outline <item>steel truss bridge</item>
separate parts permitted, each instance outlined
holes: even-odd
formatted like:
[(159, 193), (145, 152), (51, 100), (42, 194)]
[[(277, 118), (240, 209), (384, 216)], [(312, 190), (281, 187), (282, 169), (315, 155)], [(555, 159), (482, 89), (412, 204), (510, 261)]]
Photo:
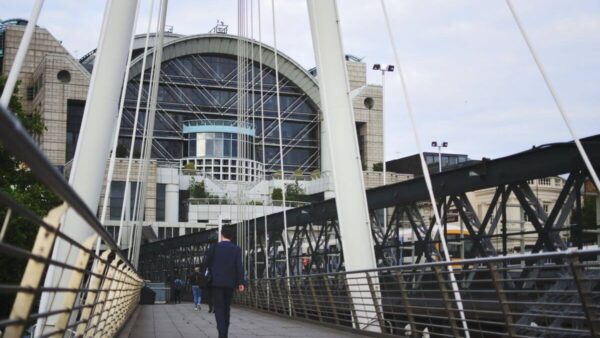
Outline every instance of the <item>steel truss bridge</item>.
[[(343, 327), (369, 331), (369, 327), (359, 327), (360, 315), (352, 306), (351, 285), (359, 285), (370, 291), (362, 295), (376, 306), (360, 313), (383, 333), (418, 336), (424, 333), (463, 337), (465, 320), (471, 336), (581, 336), (599, 334), (600, 274), (598, 249), (570, 251), (588, 246), (581, 235), (588, 231), (581, 222), (581, 190), (588, 174), (573, 142), (546, 145), (509, 156), (432, 175), (432, 181), (445, 228), (448, 224), (449, 210), (455, 209), (468, 232), (464, 237), (471, 245), (465, 254), (472, 259), (444, 262), (438, 251), (439, 239), (430, 239), (434, 223), (422, 215), (427, 194), (423, 177), (366, 191), (372, 222), (372, 232), (379, 269), (345, 273), (343, 250), (332, 251), (331, 246), (342, 249), (334, 199), (287, 211), (291, 276), (285, 278), (283, 212), (230, 226), (246, 228), (245, 251), (251, 291), (237, 298), (239, 303), (255, 308)], [(140, 254), (140, 272), (143, 278), (160, 281), (174, 275), (185, 276), (202, 263), (205, 251), (216, 239), (216, 231), (212, 230), (143, 245)], [(527, 181), (557, 175), (566, 176), (566, 181), (553, 208), (546, 212)], [(509, 232), (507, 222), (508, 201), (513, 194), (535, 229), (530, 232)], [(494, 188), (493, 198), (482, 219), (478, 218), (468, 195), (470, 191)], [(525, 235), (536, 236), (535, 244), (526, 256), (508, 253), (507, 242)], [(581, 140), (595, 167), (600, 166), (600, 135)], [(411, 229), (417, 239), (410, 243), (399, 241), (398, 234), (405, 228)], [(460, 301), (452, 291), (449, 266), (453, 267), (460, 293)], [(384, 225), (381, 215), (384, 208), (388, 208), (390, 217)], [(406, 265), (408, 248), (414, 248), (410, 263)], [(466, 319), (459, 319), (462, 311)], [(457, 303), (465, 306), (461, 311)]]

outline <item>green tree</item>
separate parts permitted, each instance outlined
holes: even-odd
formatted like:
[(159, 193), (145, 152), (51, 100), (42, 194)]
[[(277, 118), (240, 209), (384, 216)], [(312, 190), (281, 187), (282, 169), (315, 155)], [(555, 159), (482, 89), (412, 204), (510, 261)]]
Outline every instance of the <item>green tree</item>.
[(372, 167), (372, 170), (378, 172), (382, 172), (383, 170), (383, 163), (381, 162), (376, 162), (378, 163), (374, 163)]
[[(39, 182), (26, 165), (14, 157), (4, 146), (0, 144), (0, 191), (5, 194), (40, 217), (44, 217), (50, 209), (60, 204), (60, 200), (44, 185)], [(4, 242), (27, 250), (31, 250), (39, 227), (13, 213), (5, 235)], [(41, 114), (34, 112), (30, 114), (25, 113), (17, 94), (16, 88), (9, 102), (9, 109), (20, 121), (27, 132), (35, 139), (39, 138), (46, 129)], [(19, 284), (26, 264), (26, 260), (0, 254), (0, 284)], [(0, 299), (0, 318), (5, 318), (11, 309), (14, 295), (10, 294), (1, 294)], [(4, 88), (6, 77), (0, 77), (0, 93)], [(0, 208), (0, 219), (4, 220), (6, 213), (6, 208)]]
[(289, 201), (303, 201), (305, 200), (305, 196), (304, 191), (297, 183), (293, 184), (290, 184), (286, 186), (286, 200)]
[(283, 193), (281, 188), (275, 188), (272, 190), (271, 197), (271, 198), (275, 205), (281, 205), (274, 202), (278, 201), (282, 201), (283, 199)]
[(123, 144), (119, 143), (117, 146), (116, 151), (116, 157), (119, 158), (123, 158), (128, 157), (128, 152), (126, 148)]
[(190, 195), (190, 197), (195, 198), (210, 198), (211, 196), (206, 190), (204, 181), (197, 182), (192, 178), (189, 189)]
[(320, 178), (321, 174), (320, 170), (318, 169), (316, 169), (311, 172), (311, 178), (316, 179)]

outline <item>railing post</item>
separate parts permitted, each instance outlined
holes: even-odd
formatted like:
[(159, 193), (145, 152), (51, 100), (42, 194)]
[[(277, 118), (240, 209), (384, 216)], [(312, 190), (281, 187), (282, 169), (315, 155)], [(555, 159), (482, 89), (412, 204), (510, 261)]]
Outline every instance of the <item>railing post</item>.
[(329, 283), (329, 279), (328, 276), (323, 276), (323, 280), (328, 298), (329, 303), (333, 312), (334, 318), (336, 324), (339, 325), (339, 317), (337, 309), (337, 305), (333, 298), (333, 297)]
[[(100, 291), (98, 292), (97, 301), (92, 310), (91, 323), (88, 323), (88, 330), (85, 335), (89, 337), (94, 337), (99, 327), (103, 309), (106, 303), (106, 299), (111, 287), (116, 270), (116, 266), (117, 266), (121, 258), (115, 258), (104, 272), (104, 280), (102, 281)], [(109, 254), (110, 256), (110, 251), (106, 250)]]
[(302, 310), (306, 319), (308, 319), (308, 313), (304, 297), (304, 293), (301, 286), (302, 282), (301, 278), (300, 276), (297, 284), (296, 282), (296, 288), (299, 296), (299, 300), (301, 304)]
[[(21, 281), (20, 286), (35, 289), (39, 289), (44, 271), (48, 268), (51, 251), (56, 239), (56, 232), (52, 232), (43, 227), (40, 227), (37, 234), (31, 253), (44, 259), (43, 263), (30, 258), (28, 262)], [(19, 292), (16, 296), (12, 310), (10, 315), (10, 319), (27, 321), (30, 315), (33, 302), (35, 298), (35, 293)], [(67, 204), (63, 204), (51, 210), (44, 219), (44, 222), (57, 230), (61, 218), (68, 208)], [(8, 326), (4, 335), (7, 337), (21, 337), (25, 327), (25, 323), (21, 324)]]
[(121, 304), (123, 301), (123, 296), (125, 284), (124, 281), (126, 280), (127, 274), (129, 268), (124, 264), (118, 270), (119, 275), (116, 287), (112, 298), (110, 302), (110, 307), (104, 311), (107, 315), (105, 322), (108, 324), (108, 328), (102, 331), (107, 333), (107, 335), (114, 336), (118, 328), (118, 324), (122, 317), (122, 309)]
[[(120, 290), (121, 286), (122, 274), (121, 270), (123, 262), (119, 262), (115, 268), (114, 281), (111, 285), (111, 288), (108, 292), (105, 302), (105, 304), (100, 315), (100, 320), (98, 328), (102, 336), (108, 335), (104, 333), (110, 333), (110, 329), (112, 325), (112, 312), (113, 304)], [(105, 327), (108, 326), (108, 329)]]
[(320, 306), (318, 299), (316, 295), (315, 289), (312, 280), (313, 279), (309, 276), (308, 278), (309, 286), (311, 292), (313, 303), (315, 307), (319, 321), (323, 322)]
[(377, 296), (377, 291), (374, 284), (371, 276), (369, 272), (365, 272), (366, 277), (369, 289), (373, 303), (374, 309), (376, 313), (376, 317), (379, 323), (380, 329), (383, 334), (384, 331), (385, 323), (382, 312), (381, 311), (381, 307), (378, 301), (379, 299)]
[(452, 305), (451, 300), (448, 294), (449, 292), (445, 284), (445, 280), (442, 274), (439, 266), (433, 266), (434, 273), (437, 281), (443, 302), (447, 313), (450, 326), (455, 337), (460, 337), (458, 329), (456, 325), (456, 317), (454, 313), (454, 309)]
[[(275, 290), (277, 294), (275, 298), (279, 300), (279, 301), (275, 302), (278, 303), (281, 305), (281, 309), (285, 314), (285, 307), (283, 303), (283, 298), (280, 286), (279, 284), (280, 284), (281, 279), (273, 279), (273, 280), (275, 283)], [(276, 311), (277, 312), (279, 312), (279, 305), (275, 305)]]
[(348, 282), (348, 276), (349, 275), (345, 274), (341, 276), (343, 281), (348, 303), (352, 318), (352, 322), (354, 325), (355, 329), (360, 329), (360, 324), (358, 321), (358, 319), (352, 298), (350, 288)]
[(88, 291), (86, 294), (84, 305), (87, 307), (84, 307), (81, 313), (80, 320), (81, 323), (77, 326), (77, 336), (83, 336), (87, 325), (88, 325), (92, 308), (97, 300), (102, 279), (96, 275), (103, 275), (106, 267), (105, 261), (107, 261), (110, 251), (106, 250), (94, 264), (88, 285)]
[(417, 327), (413, 312), (409, 300), (409, 296), (406, 288), (404, 279), (399, 271), (395, 271), (395, 275), (397, 279), (401, 295), (402, 303), (407, 315), (409, 324), (411, 329), (411, 337), (415, 338), (419, 337), (417, 330)]
[(589, 298), (589, 291), (585, 289), (583, 284), (585, 277), (582, 271), (582, 266), (577, 256), (570, 255), (566, 257), (568, 259), (570, 268), (572, 272), (574, 282), (581, 301), (582, 308), (589, 326), (591, 336), (594, 337), (600, 335), (600, 326), (599, 319), (596, 313), (596, 307), (593, 300)]
[[(81, 285), (84, 272), (73, 270), (71, 273), (71, 277), (67, 285), (67, 287), (73, 291), (66, 292), (63, 299), (64, 301), (64, 309), (70, 309), (71, 311), (60, 314), (55, 323), (56, 329), (66, 329), (69, 319), (72, 314), (79, 288)], [(94, 234), (85, 240), (82, 245), (86, 249), (80, 249), (77, 261), (76, 261), (74, 266), (75, 268), (84, 270), (89, 260), (91, 249), (95, 242), (98, 236)]]
[(506, 295), (504, 291), (503, 284), (501, 280), (502, 278), (494, 264), (490, 262), (489, 267), (491, 277), (500, 305), (502, 313), (505, 323), (506, 327), (506, 331), (509, 337), (514, 337), (516, 334), (513, 324), (513, 319), (508, 301), (507, 300)]

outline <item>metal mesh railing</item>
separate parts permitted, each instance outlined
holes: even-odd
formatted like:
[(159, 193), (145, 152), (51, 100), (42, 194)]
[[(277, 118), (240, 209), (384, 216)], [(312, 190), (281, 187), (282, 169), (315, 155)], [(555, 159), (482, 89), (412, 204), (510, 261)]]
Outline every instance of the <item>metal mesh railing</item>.
[[(558, 252), (527, 255), (409, 265), (347, 273), (343, 272), (269, 279), (250, 280), (247, 291), (236, 295), (236, 303), (254, 308), (370, 334), (376, 333), (405, 337), (574, 337), (596, 336), (600, 335), (600, 271), (599, 250), (590, 251)], [(448, 267), (452, 263), (461, 297), (453, 293)]]
[[(0, 337), (34, 336), (38, 337), (75, 336), (97, 337), (114, 336), (122, 327), (136, 307), (143, 282), (129, 262), (121, 253), (113, 240), (92, 212), (53, 166), (49, 162), (11, 113), (0, 107), (0, 153), (7, 162), (16, 163), (16, 169), (3, 163), (0, 192), (0, 310)], [(75, 238), (61, 226), (67, 212), (78, 215), (80, 220), (78, 226), (86, 229), (87, 238)], [(58, 242), (64, 255), (53, 255), (53, 251)]]

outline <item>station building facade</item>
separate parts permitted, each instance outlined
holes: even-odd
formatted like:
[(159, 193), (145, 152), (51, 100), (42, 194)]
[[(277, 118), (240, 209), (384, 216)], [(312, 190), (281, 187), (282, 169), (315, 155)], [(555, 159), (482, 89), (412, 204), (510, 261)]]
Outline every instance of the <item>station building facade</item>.
[[(322, 167), (321, 136), (323, 132), (319, 98), (318, 77), (278, 50), (278, 58), (281, 123), (281, 142), (283, 150), (283, 173), (279, 161), (279, 135), (275, 75), (275, 52), (272, 47), (229, 34), (203, 34), (188, 36), (166, 33), (157, 100), (157, 109), (143, 223), (151, 228), (158, 238), (168, 238), (216, 226), (218, 221), (225, 223), (281, 211), (283, 206), (272, 200), (273, 190), (281, 186), (281, 175), (287, 184), (297, 185), (305, 194), (320, 199), (333, 189), (327, 169)], [(51, 162), (68, 175), (78, 137), (96, 52), (92, 51), (79, 60), (73, 57), (49, 31), (37, 26), (20, 78), (19, 93), (26, 111), (41, 113), (48, 129), (38, 142)], [(139, 156), (146, 109), (155, 35), (149, 40), (150, 48), (144, 56), (145, 34), (135, 38), (119, 137), (119, 149), (109, 198), (107, 227), (115, 234), (120, 223), (122, 204), (128, 203), (132, 214), (133, 201), (124, 202), (127, 158), (132, 140), (136, 140), (133, 152), (134, 157)], [(349, 86), (352, 91), (357, 133), (367, 188), (382, 185), (383, 173), (370, 170), (374, 164), (383, 161), (382, 86), (366, 84), (366, 64), (353, 57), (347, 57)], [(8, 74), (25, 28), (26, 20), (15, 19), (2, 22), (0, 26), (0, 62), (3, 76)], [(147, 59), (136, 129), (134, 123), (143, 59)], [(388, 173), (388, 184), (408, 179), (413, 175)], [(238, 71), (239, 47), (245, 44), (244, 65), (245, 75)], [(205, 198), (196, 198), (192, 192), (201, 183)], [(238, 99), (238, 86), (245, 86), (243, 100)], [(131, 171), (136, 174), (139, 163), (136, 159)], [(287, 207), (294, 207), (301, 202), (291, 201)], [(248, 81), (237, 83), (240, 76)], [(137, 184), (133, 182), (131, 187), (133, 192)]]

